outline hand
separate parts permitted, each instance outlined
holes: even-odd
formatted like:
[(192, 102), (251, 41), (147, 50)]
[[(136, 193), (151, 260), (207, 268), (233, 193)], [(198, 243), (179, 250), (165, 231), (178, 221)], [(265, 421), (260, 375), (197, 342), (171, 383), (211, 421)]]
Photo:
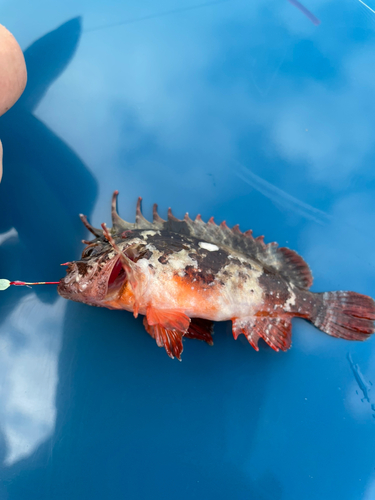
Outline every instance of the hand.
[[(10, 107), (14, 105), (21, 95), (26, 85), (27, 77), (26, 67), (24, 57), (21, 49), (14, 37), (4, 26), (0, 25), (0, 116), (6, 112)], [(2, 177), (2, 145), (0, 140), (0, 181)]]

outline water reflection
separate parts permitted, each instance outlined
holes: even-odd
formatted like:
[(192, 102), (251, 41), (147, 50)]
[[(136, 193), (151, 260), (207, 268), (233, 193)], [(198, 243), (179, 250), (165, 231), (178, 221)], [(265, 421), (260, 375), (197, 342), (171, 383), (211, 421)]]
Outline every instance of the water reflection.
[(0, 338), (0, 386), (1, 426), (4, 437), (5, 450), (2, 451), (5, 465), (10, 465), (20, 459), (33, 453), (37, 446), (49, 436), (54, 428), (56, 415), (55, 400), (55, 394), (57, 383), (57, 365), (62, 329), (61, 325), (66, 305), (61, 299), (53, 305), (44, 304), (32, 293), (20, 300), (2, 325), (2, 334)]
[(282, 209), (291, 211), (301, 216), (311, 220), (319, 224), (325, 224), (330, 220), (330, 216), (322, 211), (311, 206), (297, 199), (253, 173), (250, 169), (238, 163), (234, 165), (235, 170), (238, 177), (265, 196)]

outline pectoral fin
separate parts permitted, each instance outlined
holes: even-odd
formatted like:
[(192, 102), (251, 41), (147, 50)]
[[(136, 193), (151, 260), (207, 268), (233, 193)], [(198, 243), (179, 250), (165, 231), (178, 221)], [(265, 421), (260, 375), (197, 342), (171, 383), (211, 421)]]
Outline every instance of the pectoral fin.
[(173, 330), (177, 330), (184, 333), (188, 330), (190, 323), (190, 318), (183, 313), (175, 310), (165, 309), (157, 309), (152, 306), (148, 306), (146, 313), (147, 317), (147, 321), (149, 325), (160, 325), (167, 329)]

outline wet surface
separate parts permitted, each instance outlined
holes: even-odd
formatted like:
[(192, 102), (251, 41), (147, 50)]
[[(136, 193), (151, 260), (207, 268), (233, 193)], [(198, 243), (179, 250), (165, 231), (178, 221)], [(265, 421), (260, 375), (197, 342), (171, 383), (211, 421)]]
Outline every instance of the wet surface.
[[(313, 291), (352, 290), (375, 297), (374, 232), (375, 205), (374, 142), (375, 125), (374, 92), (375, 5), (353, 0), (342, 2), (253, 1), (181, 2), (113, 2), (81, 1), (56, 5), (44, 1), (9, 3), (4, 8), (1, 22), (15, 35), (24, 50), (30, 79), (22, 100), (0, 119), (0, 135), (4, 148), (4, 176), (0, 188), (0, 278), (30, 281), (57, 281), (65, 272), (60, 263), (79, 258), (87, 232), (77, 215), (85, 212), (95, 227), (110, 220), (109, 200), (114, 189), (120, 190), (119, 211), (124, 220), (133, 221), (136, 198), (142, 195), (144, 214), (150, 220), (154, 201), (164, 219), (170, 205), (177, 218), (188, 213), (233, 224), (298, 251), (310, 264), (314, 277)], [(293, 349), (277, 354), (262, 343), (257, 354), (242, 335), (234, 342), (229, 324), (215, 324), (214, 347), (194, 340), (186, 340), (181, 363), (170, 360), (143, 329), (142, 321), (125, 312), (94, 308), (60, 299), (53, 288), (32, 289), (13, 287), (0, 293), (0, 497), (6, 499), (102, 499), (181, 498), (286, 499), (317, 498), (372, 499), (375, 495), (375, 426), (372, 382), (375, 378), (375, 339), (363, 344), (332, 339), (301, 320), (293, 320)]]

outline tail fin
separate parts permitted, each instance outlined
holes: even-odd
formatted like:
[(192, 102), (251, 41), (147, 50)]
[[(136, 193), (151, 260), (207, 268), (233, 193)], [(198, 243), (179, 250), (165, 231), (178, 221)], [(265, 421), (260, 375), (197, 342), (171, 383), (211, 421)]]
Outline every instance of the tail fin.
[(320, 294), (321, 302), (311, 320), (316, 327), (328, 334), (332, 336), (349, 340), (357, 340), (362, 341), (367, 340), (369, 336), (375, 332), (375, 327), (374, 323), (375, 317), (375, 301), (370, 297), (353, 292), (347, 292), (339, 291), (337, 292), (328, 292)]

